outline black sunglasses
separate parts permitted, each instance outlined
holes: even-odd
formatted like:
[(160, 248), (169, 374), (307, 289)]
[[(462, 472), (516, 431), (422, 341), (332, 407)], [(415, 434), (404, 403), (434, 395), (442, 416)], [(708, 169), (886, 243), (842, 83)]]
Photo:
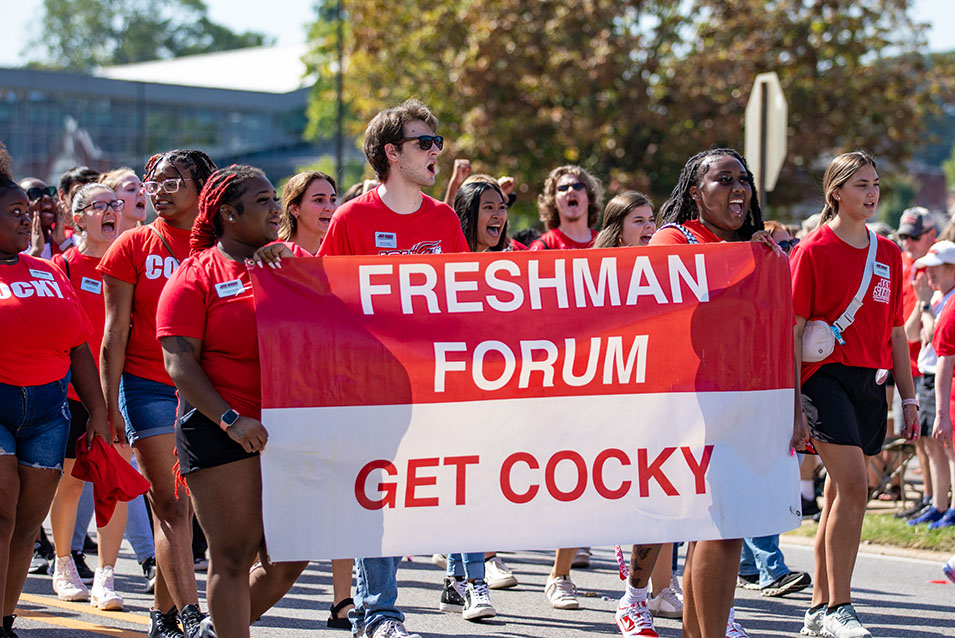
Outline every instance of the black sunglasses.
[(574, 182), (576, 183), (559, 185), (556, 188), (557, 191), (564, 192), (572, 188), (578, 191), (583, 190), (587, 187), (584, 183), (580, 182)]
[(28, 189), (26, 193), (30, 201), (34, 201), (40, 199), (45, 195), (55, 199), (58, 190), (53, 186), (47, 186), (45, 187), (33, 187)]
[(444, 140), (443, 136), (433, 135), (419, 135), (421, 136), (410, 137), (401, 139), (398, 143), (402, 144), (409, 141), (417, 141), (420, 149), (425, 151), (430, 150), (433, 143), (439, 151), (443, 149), (443, 144)]
[(794, 239), (784, 240), (777, 242), (780, 247), (788, 254), (801, 240), (797, 238), (792, 238)]
[(899, 234), (898, 237), (900, 241), (904, 241), (908, 240), (917, 241), (922, 237), (922, 234), (915, 235), (905, 234)]

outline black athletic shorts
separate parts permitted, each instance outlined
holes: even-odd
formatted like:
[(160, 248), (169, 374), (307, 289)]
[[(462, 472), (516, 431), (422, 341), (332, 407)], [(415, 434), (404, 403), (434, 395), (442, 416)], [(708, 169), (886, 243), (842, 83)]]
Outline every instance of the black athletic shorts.
[(861, 448), (864, 454), (869, 456), (877, 454), (882, 450), (886, 434), (888, 408), (885, 388), (875, 381), (876, 369), (846, 366), (839, 363), (825, 364), (802, 385), (802, 404), (805, 411), (811, 439), (839, 445), (849, 445)]
[(178, 420), (175, 434), (180, 473), (185, 475), (202, 469), (206, 469), (257, 456), (258, 452), (248, 453), (215, 423), (197, 410), (191, 410)]
[(931, 436), (934, 426), (936, 410), (935, 383), (935, 374), (924, 374), (914, 380), (920, 405), (919, 409), (920, 435), (924, 437)]
[(81, 402), (72, 399), (68, 399), (68, 403), (71, 416), (70, 430), (66, 449), (65, 458), (76, 459), (76, 442), (85, 435), (89, 418), (89, 414)]

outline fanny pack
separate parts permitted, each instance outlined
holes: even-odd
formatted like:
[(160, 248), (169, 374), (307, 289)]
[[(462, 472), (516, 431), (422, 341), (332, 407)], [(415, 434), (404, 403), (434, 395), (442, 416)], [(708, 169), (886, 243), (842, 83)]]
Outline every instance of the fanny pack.
[(837, 341), (841, 346), (846, 344), (841, 334), (853, 323), (855, 316), (862, 304), (870, 283), (874, 268), (877, 245), (877, 237), (872, 230), (868, 228), (869, 242), (869, 247), (861, 284), (856, 294), (840, 317), (832, 325), (822, 320), (807, 320), (802, 336), (802, 361), (808, 363), (820, 362), (830, 356), (834, 350)]

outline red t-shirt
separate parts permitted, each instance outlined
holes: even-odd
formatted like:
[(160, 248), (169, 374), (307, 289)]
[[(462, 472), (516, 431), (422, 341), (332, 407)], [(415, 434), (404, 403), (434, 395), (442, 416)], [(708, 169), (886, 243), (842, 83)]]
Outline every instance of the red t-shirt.
[(183, 336), (202, 340), (199, 362), (215, 389), (240, 415), (261, 419), (261, 397), (260, 372), (255, 313), (250, 275), (245, 264), (228, 260), (214, 246), (185, 260), (162, 292), (157, 309), (157, 337)]
[[(652, 237), (649, 245), (672, 245), (689, 244), (687, 237), (678, 229), (673, 227), (659, 229)], [(685, 229), (691, 233), (699, 243), (718, 243), (723, 241), (698, 220), (689, 220), (680, 224)]]
[[(804, 382), (824, 363), (841, 363), (848, 366), (892, 369), (892, 328), (904, 325), (901, 299), (902, 289), (902, 271), (901, 252), (897, 245), (884, 237), (876, 236), (878, 241), (875, 268), (869, 286), (854, 322), (843, 334), (846, 345), (836, 345), (832, 354), (822, 362), (803, 364), (801, 375)], [(865, 265), (868, 248), (854, 248), (839, 238), (828, 225), (824, 225), (799, 242), (791, 257), (795, 314), (808, 320), (822, 319), (832, 325), (846, 309), (857, 291)]]
[[(912, 281), (914, 273), (913, 268), (914, 260), (903, 252), (901, 256), (902, 262), (902, 307), (903, 317), (907, 320), (911, 314), (917, 302), (917, 298)], [(918, 377), (922, 374), (918, 369), (918, 358), (921, 347), (921, 340), (909, 341), (910, 357), (913, 377)]]
[(48, 261), (21, 253), (16, 264), (0, 264), (0, 332), (3, 336), (3, 345), (0, 349), (0, 383), (17, 386), (43, 385), (62, 379), (71, 366), (70, 351), (88, 340), (91, 330), (90, 324), (69, 282), (63, 274)]
[[(75, 246), (52, 258), (52, 263), (67, 276), (77, 297), (90, 321), (92, 330), (88, 342), (95, 362), (98, 368), (100, 361), (101, 348), (105, 325), (105, 308), (102, 275), (96, 268), (101, 259), (82, 255)], [(68, 394), (71, 399), (80, 400), (71, 383)]]
[(318, 256), (345, 255), (399, 254), (420, 254), (470, 252), (461, 228), (459, 219), (451, 207), (422, 193), (422, 204), (418, 210), (409, 214), (398, 214), (391, 210), (381, 201), (376, 188), (350, 201), (338, 208), (333, 217), (328, 231), (318, 252)]
[(595, 240), (598, 234), (596, 230), (591, 229), (591, 239), (587, 242), (579, 242), (572, 239), (562, 232), (558, 227), (545, 233), (535, 240), (529, 245), (528, 250), (535, 251), (549, 249), (583, 249), (592, 248)]
[(948, 356), (955, 355), (955, 306), (952, 302), (955, 297), (953, 294), (945, 304), (937, 319), (932, 341), (932, 345), (935, 351), (938, 356)]
[[(189, 243), (190, 230), (176, 229), (159, 217), (152, 225), (137, 227), (124, 232), (109, 248), (98, 266), (100, 272), (135, 286), (130, 320), (131, 324), (124, 371), (137, 376), (169, 385), (173, 385), (164, 367), (161, 349), (156, 336), (156, 307), (161, 293), (167, 281), (190, 252)], [(157, 228), (172, 249), (172, 255), (150, 226)]]

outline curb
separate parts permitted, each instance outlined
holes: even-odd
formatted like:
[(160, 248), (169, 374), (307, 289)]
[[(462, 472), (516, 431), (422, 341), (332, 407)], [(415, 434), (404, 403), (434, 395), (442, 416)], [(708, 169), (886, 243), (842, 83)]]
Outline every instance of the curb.
[[(862, 541), (858, 550), (865, 553), (903, 558), (909, 558), (941, 563), (946, 562), (952, 554), (936, 551), (877, 544)], [(780, 540), (787, 544), (803, 546), (812, 546), (815, 538), (788, 534), (781, 535)]]

